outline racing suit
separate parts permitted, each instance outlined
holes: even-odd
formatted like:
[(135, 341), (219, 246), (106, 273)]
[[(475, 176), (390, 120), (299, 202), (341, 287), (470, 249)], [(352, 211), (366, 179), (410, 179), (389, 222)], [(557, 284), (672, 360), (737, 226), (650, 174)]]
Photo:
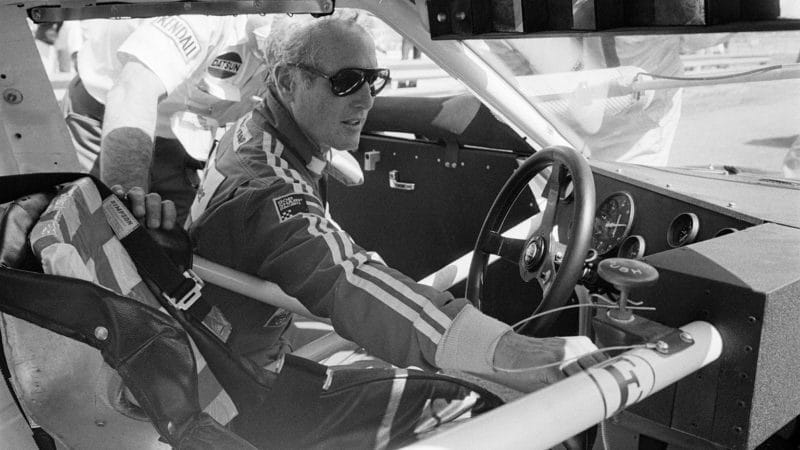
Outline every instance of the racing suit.
[[(271, 89), (263, 105), (239, 120), (223, 137), (209, 161), (191, 212), (190, 232), (198, 254), (222, 265), (275, 282), (288, 294), (296, 298), (315, 315), (329, 317), (338, 334), (362, 346), (373, 355), (399, 366), (414, 366), (429, 370), (436, 368), (465, 368), (463, 362), (473, 360), (490, 361), (500, 336), (509, 330), (509, 326), (483, 315), (465, 300), (417, 283), (386, 265), (359, 246), (328, 215), (323, 195), (328, 165), (321, 149), (304, 134)], [(232, 332), (228, 342), (234, 350), (263, 365), (284, 350), (280, 337), (290, 322), (290, 314), (265, 304), (207, 285), (203, 295), (219, 307), (232, 324)]]
[(107, 95), (117, 79), (126, 60), (140, 61), (161, 80), (167, 95), (158, 105), (153, 158), (150, 174), (150, 189), (175, 202), (181, 223), (188, 213), (199, 180), (197, 174), (212, 147), (217, 127), (233, 122), (253, 107), (251, 97), (261, 95), (266, 68), (262, 56), (254, 47), (247, 30), (248, 16), (179, 16), (123, 20), (93, 20), (82, 23), (86, 40), (78, 55), (78, 76), (71, 82), (63, 105), (66, 121), (75, 145), (79, 161), (86, 171), (99, 175), (99, 158), (102, 126)]

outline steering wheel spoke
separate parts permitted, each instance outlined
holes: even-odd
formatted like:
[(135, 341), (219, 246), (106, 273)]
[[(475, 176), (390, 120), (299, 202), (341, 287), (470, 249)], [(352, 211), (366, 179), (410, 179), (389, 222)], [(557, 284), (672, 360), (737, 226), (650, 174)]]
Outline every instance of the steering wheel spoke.
[(491, 232), (479, 250), (501, 257), (501, 258), (514, 264), (518, 264), (520, 256), (524, 250), (525, 244), (525, 240), (507, 237), (505, 237), (496, 232)]
[(553, 228), (560, 197), (565, 183), (562, 181), (566, 179), (565, 172), (566, 168), (558, 162), (554, 162), (551, 174), (546, 185), (543, 194), (547, 198), (546, 206), (541, 213), (542, 216), (537, 233), (543, 236), (550, 234)]
[(539, 284), (542, 290), (543, 295), (547, 295), (552, 287), (557, 273), (553, 259), (549, 256), (543, 263), (537, 272), (535, 279)]

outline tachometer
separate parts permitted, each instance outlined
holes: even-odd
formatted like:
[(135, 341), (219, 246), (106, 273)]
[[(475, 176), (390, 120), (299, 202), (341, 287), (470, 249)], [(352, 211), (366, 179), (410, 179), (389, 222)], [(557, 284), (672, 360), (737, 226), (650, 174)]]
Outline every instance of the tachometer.
[(628, 234), (633, 223), (635, 210), (633, 197), (628, 193), (623, 191), (609, 195), (598, 207), (595, 216), (593, 229), (592, 246), (600, 255), (606, 254), (618, 245)]

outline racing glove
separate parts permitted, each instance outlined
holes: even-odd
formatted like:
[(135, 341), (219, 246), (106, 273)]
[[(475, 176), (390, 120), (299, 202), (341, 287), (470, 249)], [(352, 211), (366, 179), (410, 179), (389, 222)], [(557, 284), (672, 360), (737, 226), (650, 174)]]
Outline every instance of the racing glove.
[(471, 305), (467, 305), (455, 319), (438, 346), (436, 354), (436, 364), (443, 369), (450, 369), (464, 371), (523, 392), (531, 392), (553, 383), (574, 372), (577, 367), (573, 363), (578, 363), (580, 368), (587, 368), (603, 359), (602, 355), (591, 353), (598, 349), (588, 338), (581, 336), (538, 338), (524, 336), (516, 333), (507, 325), (482, 313)]

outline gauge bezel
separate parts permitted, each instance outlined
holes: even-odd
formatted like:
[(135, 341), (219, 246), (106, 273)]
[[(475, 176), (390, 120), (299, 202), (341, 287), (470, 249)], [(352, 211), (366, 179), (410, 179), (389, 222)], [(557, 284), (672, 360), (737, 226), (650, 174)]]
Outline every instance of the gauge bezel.
[(620, 246), (623, 241), (627, 238), (632, 228), (636, 215), (636, 210), (634, 198), (628, 191), (617, 191), (606, 196), (598, 205), (595, 211), (595, 219), (597, 219), (597, 213), (606, 202), (611, 199), (620, 195), (627, 197), (627, 199), (630, 205), (630, 214), (625, 228), (617, 243), (604, 252), (601, 252), (596, 249), (600, 255), (605, 255), (611, 252), (615, 248)]
[[(666, 233), (667, 244), (672, 248), (678, 248), (693, 243), (697, 237), (700, 226), (700, 222), (699, 218), (695, 213), (689, 212), (684, 212), (674, 217), (670, 223)], [(674, 242), (672, 239), (677, 227), (678, 221), (687, 217), (691, 226), (688, 234), (683, 242)]]
[(732, 227), (726, 227), (719, 230), (715, 233), (714, 237), (718, 237), (734, 233), (740, 230), (737, 229)]
[(630, 246), (632, 242), (637, 242), (639, 245), (639, 249), (636, 255), (631, 259), (640, 259), (644, 257), (646, 249), (646, 242), (643, 236), (639, 235), (629, 235), (623, 239), (623, 241), (619, 244), (619, 248), (617, 254), (618, 257), (631, 258), (629, 255), (623, 255), (624, 251), (629, 244)]

